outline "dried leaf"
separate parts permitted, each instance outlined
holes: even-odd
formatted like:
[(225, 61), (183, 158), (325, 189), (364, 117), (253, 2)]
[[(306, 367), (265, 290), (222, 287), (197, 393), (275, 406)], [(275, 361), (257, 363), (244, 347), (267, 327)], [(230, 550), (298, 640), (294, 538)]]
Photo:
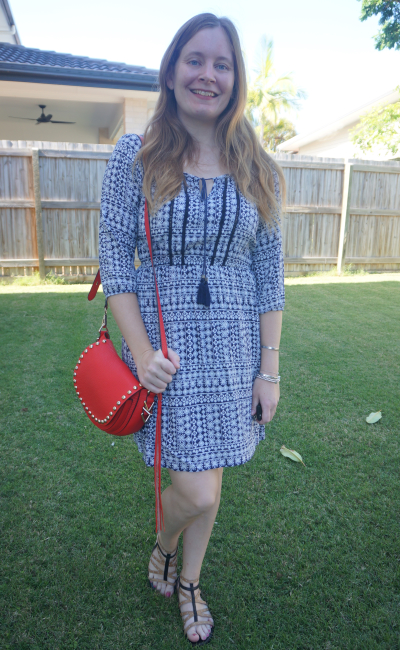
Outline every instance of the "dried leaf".
[(305, 465), (300, 454), (297, 452), (293, 450), (287, 449), (283, 444), (280, 450), (281, 454), (286, 457), (287, 457), (296, 462), (301, 462), (305, 467)]
[(382, 415), (381, 410), (377, 411), (379, 412), (373, 412), (366, 418), (366, 422), (369, 423), (374, 423), (381, 419)]

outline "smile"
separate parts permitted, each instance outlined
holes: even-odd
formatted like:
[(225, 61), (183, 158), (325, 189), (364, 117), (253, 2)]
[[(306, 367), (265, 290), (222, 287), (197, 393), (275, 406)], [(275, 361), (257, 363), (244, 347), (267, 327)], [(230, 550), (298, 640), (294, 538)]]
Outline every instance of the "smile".
[(191, 90), (192, 93), (197, 94), (202, 96), (211, 97), (216, 97), (217, 95), (217, 94), (211, 91), (197, 90)]

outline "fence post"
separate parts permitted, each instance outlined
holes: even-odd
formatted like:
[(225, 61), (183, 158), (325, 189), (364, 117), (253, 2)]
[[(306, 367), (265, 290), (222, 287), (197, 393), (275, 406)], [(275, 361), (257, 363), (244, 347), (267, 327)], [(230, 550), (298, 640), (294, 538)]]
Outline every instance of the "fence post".
[(351, 190), (352, 186), (353, 166), (347, 161), (345, 164), (344, 171), (343, 190), (339, 241), (337, 263), (337, 271), (339, 275), (342, 271), (346, 255), (349, 221), (350, 212)]
[(32, 161), (33, 181), (35, 205), (35, 214), (36, 230), (39, 265), (39, 274), (41, 279), (45, 278), (44, 247), (42, 210), (40, 187), (39, 151), (37, 148), (32, 148)]

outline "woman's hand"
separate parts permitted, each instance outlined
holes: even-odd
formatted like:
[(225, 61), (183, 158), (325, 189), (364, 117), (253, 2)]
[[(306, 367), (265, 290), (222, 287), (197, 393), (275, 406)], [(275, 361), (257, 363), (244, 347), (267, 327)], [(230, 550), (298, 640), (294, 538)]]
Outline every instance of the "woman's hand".
[(154, 349), (145, 350), (138, 361), (135, 360), (138, 372), (138, 377), (141, 385), (155, 393), (160, 393), (164, 392), (168, 384), (171, 383), (173, 376), (180, 367), (180, 359), (178, 354), (168, 347), (168, 358), (165, 358), (161, 350), (154, 351)]
[(256, 420), (256, 422), (261, 425), (270, 422), (274, 416), (276, 411), (280, 396), (280, 392), (279, 383), (273, 383), (262, 379), (256, 378), (253, 384), (252, 399), (252, 405), (251, 414), (256, 415), (256, 408), (259, 402), (261, 404), (262, 412), (262, 420)]

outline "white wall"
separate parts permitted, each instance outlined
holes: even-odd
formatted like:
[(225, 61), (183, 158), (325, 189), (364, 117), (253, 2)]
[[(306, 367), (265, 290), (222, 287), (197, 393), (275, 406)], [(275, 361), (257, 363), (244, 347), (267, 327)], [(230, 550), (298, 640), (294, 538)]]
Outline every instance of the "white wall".
[(15, 37), (15, 25), (13, 30), (10, 29), (7, 18), (1, 5), (0, 6), (0, 42), (3, 42), (13, 44), (17, 44), (17, 41)]
[(384, 152), (378, 147), (363, 154), (350, 140), (349, 130), (355, 127), (358, 122), (354, 122), (353, 124), (338, 131), (331, 135), (302, 146), (298, 150), (298, 155), (312, 155), (322, 157), (349, 158), (354, 158), (370, 160), (391, 160), (393, 156)]
[(75, 125), (68, 125), (44, 124), (36, 125), (36, 123), (28, 121), (22, 121), (19, 123), (0, 120), (0, 140), (44, 140), (48, 141), (97, 143), (99, 142), (99, 130), (97, 126), (92, 127)]

